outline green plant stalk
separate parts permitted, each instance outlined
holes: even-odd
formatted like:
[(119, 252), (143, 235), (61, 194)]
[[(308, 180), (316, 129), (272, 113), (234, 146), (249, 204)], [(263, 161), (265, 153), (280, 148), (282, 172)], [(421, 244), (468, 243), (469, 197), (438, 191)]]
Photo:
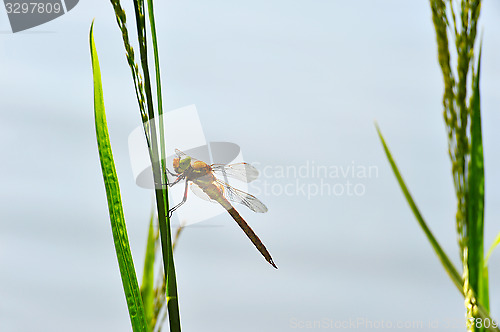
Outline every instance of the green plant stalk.
[[(162, 94), (160, 72), (160, 67), (155, 23), (153, 2), (152, 0), (148, 0), (148, 11), (153, 48), (155, 68), (155, 73), (157, 93), (157, 100), (159, 119), (160, 150), (161, 156), (161, 173), (162, 175), (166, 174), (166, 153), (165, 148), (164, 125), (162, 101)], [(166, 292), (167, 308), (170, 314), (170, 310), (178, 311), (177, 295), (175, 274), (168, 273), (166, 279)], [(169, 210), (168, 205), (169, 207), (167, 187), (164, 187), (163, 193), (164, 201), (167, 211)], [(174, 241), (170, 247), (174, 250), (176, 242)], [(170, 325), (177, 324), (181, 324), (174, 321), (170, 321)], [(172, 261), (169, 261), (169, 265), (174, 266), (172, 253)], [(161, 183), (167, 183), (166, 178), (165, 177)]]
[[(161, 166), (161, 173), (162, 175), (166, 174), (166, 160), (167, 160), (165, 148), (164, 125), (163, 111), (162, 100), (162, 94), (160, 72), (160, 67), (155, 22), (154, 13), (153, 0), (148, 0), (148, 11), (153, 48), (155, 68), (156, 87), (157, 103), (159, 119), (159, 125)], [(167, 188), (166, 186), (163, 195), (165, 199), (164, 205), (167, 206), (167, 212), (168, 210), (168, 195)], [(162, 183), (166, 183), (168, 179), (164, 178)]]
[[(163, 171), (160, 171), (159, 166), (157, 135), (151, 89), (150, 77), (148, 68), (146, 35), (144, 9), (144, 0), (134, 0), (134, 5), (141, 61), (141, 66), (144, 76), (144, 81), (140, 75), (138, 66), (135, 62), (133, 49), (130, 45), (128, 38), (128, 32), (126, 26), (126, 17), (125, 13), (121, 7), (119, 0), (111, 0), (114, 9), (118, 24), (122, 32), (122, 37), (126, 51), (127, 59), (129, 65), (132, 71), (137, 96), (146, 138), (150, 155), (155, 186), (155, 193), (157, 205), (163, 260), (163, 264), (168, 283), (168, 307), (171, 331), (180, 331), (180, 324), (177, 295), (177, 290), (175, 272), (173, 259), (170, 226), (170, 221), (168, 217), (168, 195), (167, 188), (162, 185), (165, 181), (161, 177), (165, 173), (163, 161), (165, 158), (161, 158)], [(161, 88), (158, 93), (159, 109), (159, 113), (162, 114), (161, 97)], [(159, 61), (156, 53), (157, 83), (159, 79)], [(163, 145), (163, 124), (160, 122), (160, 139)], [(154, 33), (154, 44), (156, 44), (156, 33), (154, 27), (151, 32)], [(165, 155), (163, 146), (162, 147), (162, 155)]]
[[(449, 157), (452, 163), (452, 171), (457, 201), (456, 223), (463, 268), (463, 290), (468, 321), (475, 319), (474, 307), (477, 300), (485, 305), (486, 310), (489, 306), (487, 266), (483, 262), (484, 248), (484, 176), (480, 107), (479, 100), (479, 84), (480, 54), (478, 62), (478, 70), (474, 74), (474, 49), (481, 4), (481, 0), (461, 0), (459, 10), (455, 11), (453, 5), (457, 2), (441, 0), (430, 0), (438, 50), (438, 58), (444, 81), (444, 92), (443, 99), (444, 117), (448, 134)], [(457, 57), (456, 70), (457, 80), (451, 69), (448, 36), (449, 19), (450, 13), (453, 24), (452, 33), (454, 37)], [(468, 73), (472, 66), (472, 97), (468, 105), (467, 100)], [(468, 331), (483, 331), (484, 328), (469, 324)]]
[[(163, 270), (161, 270), (158, 279), (159, 284), (155, 288), (156, 295), (155, 302), (155, 316), (156, 322), (159, 318), (159, 315), (162, 307), (163, 307), (166, 297), (166, 280), (165, 275)], [(181, 224), (177, 229), (173, 243), (172, 247), (175, 253), (175, 250), (179, 240), (181, 232), (184, 228)], [(160, 325), (161, 326), (166, 317), (165, 315), (161, 320)], [(158, 241), (158, 236), (157, 239)]]
[[(167, 308), (169, 315), (170, 331), (175, 332), (180, 331), (180, 319), (178, 303), (176, 278), (174, 266), (172, 245), (170, 227), (170, 221), (165, 212), (161, 213), (159, 212), (159, 218), (160, 236), (162, 247), (162, 252), (164, 259), (164, 271), (166, 276), (167, 288), (166, 287)], [(155, 189), (158, 211), (167, 208), (168, 210), (168, 202), (165, 207), (165, 201), (169, 202), (163, 195), (164, 189)], [(165, 265), (165, 256), (167, 261)]]
[(180, 317), (178, 303), (177, 287), (173, 255), (170, 225), (170, 219), (168, 215), (169, 208), (167, 187), (164, 186), (164, 182), (160, 166), (158, 152), (158, 141), (156, 128), (150, 77), (148, 63), (144, 8), (144, 2), (141, 0), (135, 0), (134, 4), (141, 62), (144, 77), (146, 100), (150, 126), (151, 148), (152, 152), (150, 154), (155, 186), (155, 193), (157, 205), (160, 234), (165, 273), (167, 282), (167, 309), (169, 314), (170, 332), (177, 332), (181, 330), (180, 325)]
[(111, 224), (112, 231), (121, 277), (130, 317), (132, 327), (134, 332), (145, 332), (149, 331), (139, 289), (130, 248), (128, 238), (121, 200), (118, 180), (112, 154), (107, 128), (99, 63), (93, 35), (93, 24), (92, 22), (89, 37), (93, 74), (94, 90), (94, 111), (97, 141), (101, 165), (106, 191)]
[[(153, 0), (148, 0), (148, 11), (149, 17), (150, 27), (152, 38), (153, 49), (155, 66), (155, 72), (158, 112), (160, 119), (163, 114), (162, 99), (162, 94), (160, 73), (160, 69), (158, 49), (154, 13)], [(159, 125), (160, 129), (160, 142), (162, 154), (162, 162), (165, 157), (165, 142), (164, 137), (163, 121), (160, 121)]]
[[(464, 285), (463, 279), (434, 236), (427, 225), (411, 195), (403, 179), (393, 158), (387, 145), (377, 124), (375, 124), (377, 131), (385, 152), (387, 158), (400, 187), (418, 222), (448, 275), (461, 294), (465, 296), (463, 291)], [(489, 315), (488, 310), (480, 302), (476, 302), (473, 309), (481, 319), (488, 319), (491, 323), (493, 320)], [(487, 330), (492, 331), (500, 332), (500, 329), (490, 326)]]
[(147, 124), (148, 120), (145, 108), (144, 93), (144, 88), (138, 65), (135, 62), (135, 57), (133, 48), (130, 44), (126, 22), (126, 14), (121, 5), (120, 0), (110, 0), (114, 10), (117, 23), (122, 33), (122, 38), (124, 45), (126, 53), (127, 62), (131, 70), (134, 86), (135, 91), (142, 120), (148, 144), (148, 148), (150, 148), (148, 132)]

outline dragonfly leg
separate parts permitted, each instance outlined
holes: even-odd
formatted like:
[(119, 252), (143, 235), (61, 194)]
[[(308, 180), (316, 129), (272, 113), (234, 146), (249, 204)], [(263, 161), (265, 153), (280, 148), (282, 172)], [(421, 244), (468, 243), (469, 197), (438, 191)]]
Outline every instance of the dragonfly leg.
[[(169, 218), (172, 216), (173, 212), (185, 203), (187, 199), (188, 187), (188, 181), (186, 181), (185, 184), (185, 189), (184, 196), (181, 202), (168, 211), (168, 214)], [(177, 179), (176, 182), (178, 182)]]
[(167, 179), (167, 173), (170, 175), (175, 177), (179, 175), (177, 174), (172, 172), (167, 168), (169, 167), (165, 167), (166, 173), (165, 171), (165, 176)]
[(178, 183), (185, 178), (185, 175), (183, 174), (179, 175), (178, 175), (175, 181), (171, 183), (167, 183), (169, 187), (171, 187)]
[(169, 177), (168, 175), (175, 177), (179, 176), (178, 175), (173, 173), (165, 166), (164, 177), (165, 181), (166, 180), (168, 186), (169, 184)]
[[(167, 181), (166, 186), (167, 184), (170, 188), (171, 187), (178, 183), (183, 179), (185, 178), (185, 175), (183, 174), (176, 174), (168, 172), (171, 174), (171, 175), (176, 177), (176, 179), (171, 183), (169, 182), (168, 177), (165, 172), (165, 178)], [(165, 184), (162, 185), (165, 186)]]

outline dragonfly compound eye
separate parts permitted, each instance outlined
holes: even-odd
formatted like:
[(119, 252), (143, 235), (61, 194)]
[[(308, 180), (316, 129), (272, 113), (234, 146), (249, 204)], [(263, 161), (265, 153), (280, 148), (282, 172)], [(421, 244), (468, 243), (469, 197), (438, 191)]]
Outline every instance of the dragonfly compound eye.
[[(179, 173), (182, 173), (187, 170), (191, 163), (191, 158), (188, 156), (180, 160), (177, 161), (178, 165), (178, 170), (175, 170)], [(175, 158), (174, 161), (175, 163)], [(176, 159), (178, 159), (177, 157)], [(174, 166), (175, 168), (175, 165)]]
[(180, 173), (179, 170), (179, 158), (174, 158), (172, 163), (173, 165), (174, 170), (176, 173)]

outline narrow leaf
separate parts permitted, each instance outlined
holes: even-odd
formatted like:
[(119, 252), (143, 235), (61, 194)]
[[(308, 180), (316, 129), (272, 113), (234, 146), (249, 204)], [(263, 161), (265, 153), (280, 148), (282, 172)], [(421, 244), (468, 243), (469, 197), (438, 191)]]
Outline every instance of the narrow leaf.
[[(401, 175), (379, 128), (377, 124), (375, 124), (379, 137), (381, 141), (388, 160), (404, 195), (417, 220), (446, 271), (461, 294), (463, 295), (463, 282), (462, 278), (453, 264), (441, 247), (436, 239), (428, 227), (416, 205)], [(492, 318), (489, 317), (489, 311), (479, 302), (477, 302), (477, 310), (479, 315), (483, 320), (487, 319), (493, 322)], [(500, 332), (498, 328), (491, 325), (487, 330), (492, 331)]]
[(428, 227), (416, 205), (406, 185), (388, 148), (377, 124), (376, 123), (376, 128), (388, 160), (406, 199), (419, 224), (427, 237), (430, 243), (449, 276), (458, 288), (462, 289), (462, 279), (454, 266), (445, 253)]
[(481, 296), (487, 292), (488, 286), (486, 281), (482, 276), (483, 272), (484, 238), (484, 192), (485, 188), (483, 151), (481, 121), (479, 80), (480, 76), (481, 52), (480, 46), (477, 71), (473, 76), (473, 85), (471, 101), (471, 124), (470, 130), (471, 136), (470, 159), (468, 179), (469, 194), (468, 199), (468, 254), (469, 276), (469, 282), (473, 290), (477, 293), (479, 301), (488, 309), (489, 305)]
[(487, 254), (484, 262), (484, 266), (487, 266), (488, 264), (489, 259), (491, 255), (494, 250), (498, 245), (500, 242), (500, 232), (499, 232), (496, 237), (494, 241), (490, 247)]
[(141, 299), (140, 292), (137, 280), (130, 248), (122, 206), (118, 180), (113, 159), (107, 128), (99, 63), (93, 35), (93, 24), (92, 22), (89, 38), (93, 73), (94, 93), (94, 109), (96, 132), (99, 154), (106, 191), (111, 224), (112, 231), (121, 277), (128, 308), (133, 331), (148, 332), (148, 328)]
[(140, 289), (146, 317), (149, 325), (153, 329), (155, 320), (154, 316), (154, 303), (155, 299), (154, 280), (154, 269), (156, 246), (156, 242), (157, 238), (153, 223), (154, 217), (154, 209), (151, 214), (146, 249), (141, 288)]

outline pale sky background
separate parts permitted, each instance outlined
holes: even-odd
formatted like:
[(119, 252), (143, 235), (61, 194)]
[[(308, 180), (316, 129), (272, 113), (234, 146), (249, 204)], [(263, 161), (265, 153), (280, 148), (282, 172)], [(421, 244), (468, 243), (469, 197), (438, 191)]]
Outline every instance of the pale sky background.
[[(463, 299), (444, 271), (408, 207), (390, 169), (373, 126), (376, 119), (425, 218), (447, 253), (459, 265), (454, 216), (455, 204), (441, 105), (442, 83), (428, 1), (336, 1), (332, 0), (286, 1), (158, 1), (156, 12), (166, 111), (196, 103), (208, 141), (231, 141), (241, 146), (247, 162), (259, 162), (261, 167), (300, 166), (308, 162), (329, 166), (378, 166), (378, 177), (349, 179), (366, 188), (364, 196), (316, 196), (259, 194), (269, 208), (268, 214), (256, 214), (237, 207), (270, 251), (280, 270), (270, 267), (226, 213), (204, 223), (219, 227), (190, 227), (182, 234), (175, 256), (183, 331), (295, 331), (294, 322), (320, 320), (344, 321), (362, 319), (378, 322), (438, 322), (438, 330), (425, 325), (420, 331), (443, 330), (448, 323), (463, 331)], [(94, 130), (91, 68), (88, 41), (89, 26), (95, 16), (95, 37), (100, 59), (109, 127), (136, 269), (141, 278), (152, 192), (135, 186), (128, 157), (127, 137), (140, 121), (120, 34), (109, 1), (81, 1), (71, 12), (49, 23), (21, 33), (11, 34), (5, 10), (0, 8), (0, 199), (0, 331), (131, 331), (113, 243)], [(499, 91), (500, 81), (500, 2), (487, 0), (483, 2), (481, 28), (484, 33), (482, 72), (482, 101), (486, 177), (486, 248), (500, 229)], [(500, 253), (493, 254), (490, 267), (492, 316), (500, 318)], [(295, 178), (264, 177), (268, 183), (276, 185), (295, 183)], [(331, 184), (346, 182), (346, 178), (324, 180)], [(307, 184), (318, 184), (318, 178), (300, 180)], [(131, 4), (125, 6), (132, 24)]]

